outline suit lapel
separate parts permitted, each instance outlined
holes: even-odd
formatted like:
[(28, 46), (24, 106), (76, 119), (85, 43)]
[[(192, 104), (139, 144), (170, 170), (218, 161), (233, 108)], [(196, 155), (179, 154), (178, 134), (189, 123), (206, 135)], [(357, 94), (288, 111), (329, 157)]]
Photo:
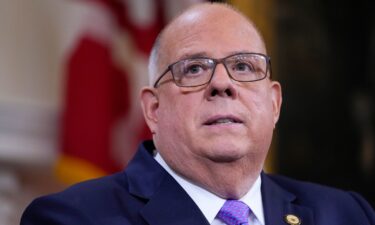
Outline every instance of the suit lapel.
[(140, 148), (132, 161), (127, 168), (127, 173), (129, 184), (129, 192), (134, 195), (140, 198), (145, 199), (145, 203), (144, 207), (140, 209), (140, 213), (147, 223), (151, 225), (193, 225), (210, 225), (200, 210), (194, 202), (183, 189), (152, 157), (152, 151), (154, 148), (152, 142), (145, 142)]
[(146, 221), (151, 225), (177, 225), (175, 224), (184, 225), (209, 225), (209, 224), (204, 216), (197, 206), (193, 201), (182, 188), (182, 187), (178, 185), (174, 179), (168, 174), (164, 177), (163, 181), (157, 191), (152, 197), (146, 205), (141, 212)]
[[(288, 224), (285, 219), (286, 216), (289, 215), (295, 216), (301, 221), (301, 225), (314, 225), (313, 218), (313, 213), (311, 209), (307, 207), (302, 206), (298, 204), (298, 200), (295, 195), (287, 191), (281, 187), (273, 181), (266, 175), (262, 172), (262, 188), (261, 186), (263, 201), (263, 205), (265, 217), (265, 225), (273, 225)], [(290, 224), (294, 223), (289, 223)]]

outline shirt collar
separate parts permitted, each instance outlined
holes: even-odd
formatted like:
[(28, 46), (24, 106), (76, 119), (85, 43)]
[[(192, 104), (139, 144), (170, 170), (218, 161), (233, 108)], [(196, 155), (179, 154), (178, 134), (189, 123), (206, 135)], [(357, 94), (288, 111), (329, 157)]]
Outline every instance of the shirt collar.
[(249, 191), (239, 200), (242, 201), (249, 206), (253, 214), (260, 223), (264, 225), (265, 223), (264, 219), (263, 204), (261, 192), (261, 176), (259, 175)]
[[(204, 215), (208, 222), (211, 224), (214, 220), (217, 214), (226, 201), (226, 199), (221, 198), (216, 195), (189, 181), (172, 170), (164, 160), (158, 152), (155, 156), (155, 160), (168, 172), (187, 193), (192, 199)], [(247, 194), (239, 200), (242, 201), (249, 206), (249, 207), (258, 221), (262, 224), (264, 224), (264, 217), (262, 200), (261, 191), (261, 179), (260, 174), (257, 179)]]

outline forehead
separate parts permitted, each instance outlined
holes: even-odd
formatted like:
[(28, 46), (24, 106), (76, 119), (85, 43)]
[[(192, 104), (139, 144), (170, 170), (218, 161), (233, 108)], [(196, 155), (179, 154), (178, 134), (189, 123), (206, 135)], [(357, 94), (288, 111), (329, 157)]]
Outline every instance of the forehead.
[(219, 7), (208, 8), (193, 10), (184, 14), (175, 20), (165, 31), (161, 47), (164, 51), (163, 64), (169, 64), (180, 59), (185, 58), (198, 53), (203, 54), (209, 57), (217, 58), (221, 58), (236, 52), (254, 52), (266, 54), (266, 51), (262, 39), (252, 24), (244, 17), (231, 9)]

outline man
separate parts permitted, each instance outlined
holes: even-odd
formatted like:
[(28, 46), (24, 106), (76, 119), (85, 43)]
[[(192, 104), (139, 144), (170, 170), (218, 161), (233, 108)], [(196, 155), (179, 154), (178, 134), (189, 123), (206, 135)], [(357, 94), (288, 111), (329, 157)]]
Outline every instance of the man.
[(278, 119), (281, 105), (281, 88), (279, 83), (271, 80), (270, 61), (262, 38), (254, 25), (238, 12), (227, 5), (206, 3), (192, 7), (173, 20), (160, 34), (152, 51), (149, 68), (150, 86), (142, 89), (141, 100), (145, 119), (153, 134), (153, 142), (147, 141), (141, 144), (137, 153), (124, 172), (79, 184), (59, 193), (37, 199), (27, 208), (21, 220), (21, 225), (52, 224), (81, 225), (106, 225), (147, 224), (154, 225), (241, 224), (264, 225), (289, 224), (318, 225), (375, 225), (375, 212), (359, 195), (313, 184), (300, 182), (277, 176), (271, 176), (261, 172), (271, 142), (273, 130)]

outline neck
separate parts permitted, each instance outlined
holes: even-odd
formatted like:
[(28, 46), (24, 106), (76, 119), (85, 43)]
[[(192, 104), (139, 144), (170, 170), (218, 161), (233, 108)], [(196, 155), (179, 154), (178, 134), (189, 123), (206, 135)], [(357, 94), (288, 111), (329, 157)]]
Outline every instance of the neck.
[[(172, 162), (167, 164), (176, 172), (182, 176), (186, 177), (187, 179), (209, 191), (222, 198), (227, 199), (241, 199), (251, 188), (259, 176), (262, 169), (263, 163), (255, 163), (260, 161), (246, 158), (232, 162), (219, 163), (211, 161), (207, 163), (195, 162), (189, 162), (188, 166), (184, 167), (185, 169), (179, 172), (178, 168), (181, 168), (181, 164), (175, 168)], [(185, 162), (178, 162), (183, 163)]]
[(229, 163), (227, 164), (223, 164), (213, 165), (208, 173), (204, 174), (205, 176), (200, 180), (205, 187), (212, 192), (221, 197), (227, 199), (239, 199), (245, 195), (251, 188), (260, 174), (260, 170), (254, 170), (248, 166), (237, 163)]

